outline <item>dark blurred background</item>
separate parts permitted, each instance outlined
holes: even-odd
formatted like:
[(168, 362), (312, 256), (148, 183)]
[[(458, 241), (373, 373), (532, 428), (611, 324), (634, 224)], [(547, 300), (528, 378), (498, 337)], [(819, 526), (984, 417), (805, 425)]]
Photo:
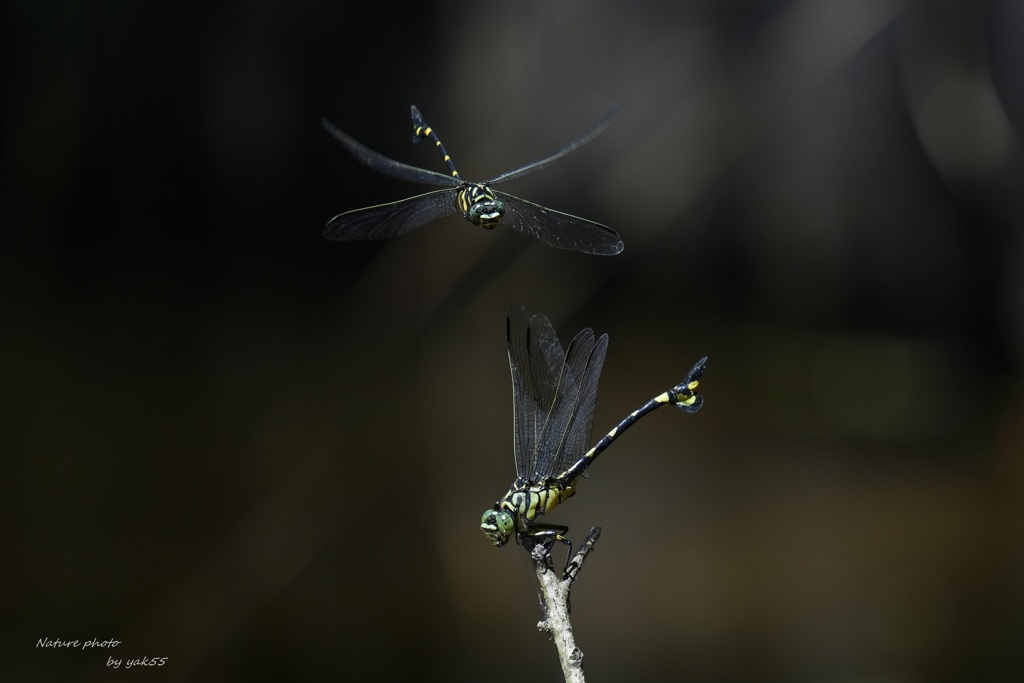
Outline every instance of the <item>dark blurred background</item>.
[[(539, 632), (535, 580), (521, 547), (492, 548), (478, 531), (479, 516), (513, 481), (512, 414), (504, 336), (505, 312), (514, 301), (550, 316), (565, 343), (587, 325), (611, 338), (595, 419), (595, 438), (709, 354), (702, 413), (656, 412), (619, 440), (556, 516), (577, 540), (595, 523), (605, 531), (572, 594), (575, 630), (590, 681), (889, 683), (1023, 680), (1024, 624), (1024, 171), (1024, 4), (1015, 0), (804, 0), (641, 2), (59, 2), (4, 3), (0, 124), (0, 420), (1, 672), (10, 681), (108, 681), (561, 680), (553, 646)], [(373, 149), (413, 165), (445, 170), (431, 144), (410, 145), (409, 104), (416, 104), (443, 139), (464, 177), (479, 181), (549, 153), (585, 128), (614, 102), (622, 111), (607, 133), (546, 170), (502, 189), (616, 228), (627, 248), (615, 258), (556, 251), (503, 229), (484, 232), (455, 217), (386, 243), (328, 243), (320, 230), (335, 213), (425, 191), (364, 168), (319, 127), (323, 115)], [(93, 639), (122, 641), (113, 651), (39, 649), (39, 638)], [(164, 667), (112, 672), (106, 658), (168, 657)]]

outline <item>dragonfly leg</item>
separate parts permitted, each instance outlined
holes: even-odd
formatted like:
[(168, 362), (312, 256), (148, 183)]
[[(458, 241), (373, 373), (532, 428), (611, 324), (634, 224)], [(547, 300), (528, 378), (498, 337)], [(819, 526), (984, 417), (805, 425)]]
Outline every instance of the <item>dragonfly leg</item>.
[(572, 555), (572, 542), (564, 535), (569, 530), (567, 526), (538, 523), (534, 523), (528, 531), (519, 534), (519, 542), (532, 553), (534, 547), (539, 544), (544, 545), (549, 556), (555, 542), (564, 543), (567, 547), (566, 565), (562, 572), (569, 571)]

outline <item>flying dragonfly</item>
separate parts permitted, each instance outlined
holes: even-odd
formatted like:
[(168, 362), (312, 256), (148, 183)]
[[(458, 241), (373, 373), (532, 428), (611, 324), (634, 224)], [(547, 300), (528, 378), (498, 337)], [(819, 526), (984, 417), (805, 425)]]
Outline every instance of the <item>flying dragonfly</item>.
[(615, 255), (623, 250), (622, 240), (615, 231), (594, 221), (560, 212), (493, 189), (491, 185), (524, 177), (560, 158), (594, 138), (608, 127), (617, 109), (610, 109), (602, 119), (553, 154), (484, 182), (472, 182), (463, 180), (436, 133), (425, 121), (416, 107), (412, 105), (413, 142), (430, 138), (442, 155), (451, 175), (407, 165), (386, 157), (364, 146), (324, 118), (322, 126), (362, 163), (382, 174), (402, 180), (445, 188), (394, 202), (348, 211), (331, 218), (323, 233), (328, 239), (340, 241), (385, 239), (401, 235), (459, 212), (472, 224), (490, 230), (500, 223), (515, 231), (537, 239), (549, 246), (595, 255)]
[(641, 418), (660, 407), (671, 404), (689, 413), (698, 412), (704, 399), (695, 391), (706, 367), (707, 357), (701, 358), (690, 370), (683, 381), (652, 399), (625, 418), (588, 450), (599, 379), (608, 346), (607, 333), (596, 340), (592, 329), (581, 330), (564, 352), (548, 319), (539, 313), (529, 317), (522, 306), (516, 305), (508, 311), (506, 333), (512, 378), (515, 430), (514, 449), (517, 477), (505, 495), (482, 515), (480, 528), (493, 545), (500, 547), (514, 536), (518, 542), (531, 541), (571, 543), (565, 537), (568, 527), (539, 522), (538, 517), (549, 513), (575, 494), (578, 477), (584, 476), (592, 463), (618, 437)]

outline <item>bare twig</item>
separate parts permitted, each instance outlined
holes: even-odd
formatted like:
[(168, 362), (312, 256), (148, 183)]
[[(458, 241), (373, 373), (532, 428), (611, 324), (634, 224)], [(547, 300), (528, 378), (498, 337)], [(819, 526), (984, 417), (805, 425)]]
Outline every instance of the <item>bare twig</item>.
[(575, 582), (587, 556), (593, 548), (600, 534), (600, 527), (593, 527), (569, 563), (562, 577), (558, 578), (553, 568), (551, 557), (552, 542), (537, 542), (530, 549), (541, 590), (541, 604), (544, 611), (544, 619), (538, 623), (539, 630), (549, 633), (555, 644), (566, 683), (585, 683), (582, 665), (583, 653), (575, 644), (570, 618), (570, 589)]

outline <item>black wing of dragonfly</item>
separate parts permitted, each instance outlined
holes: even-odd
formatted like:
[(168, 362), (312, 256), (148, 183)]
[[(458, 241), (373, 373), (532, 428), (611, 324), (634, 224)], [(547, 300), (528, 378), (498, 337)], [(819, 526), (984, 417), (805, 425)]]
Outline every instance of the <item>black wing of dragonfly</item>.
[(623, 242), (616, 232), (596, 222), (557, 211), (493, 189), (491, 185), (520, 178), (536, 171), (594, 138), (608, 127), (617, 110), (611, 108), (600, 121), (551, 155), (481, 183), (462, 180), (436, 133), (426, 124), (417, 108), (412, 105), (413, 142), (428, 138), (435, 143), (450, 171), (450, 175), (412, 166), (393, 160), (366, 147), (326, 120), (322, 120), (323, 127), (361, 162), (380, 173), (399, 179), (443, 188), (398, 201), (345, 212), (334, 217), (326, 225), (324, 235), (329, 239), (341, 241), (385, 239), (398, 236), (460, 212), (467, 221), (486, 229), (493, 229), (499, 222), (515, 231), (537, 239), (549, 246), (590, 254), (613, 255), (623, 251)]
[(575, 493), (577, 480), (612, 442), (642, 417), (664, 405), (672, 404), (687, 412), (698, 412), (704, 399), (695, 391), (706, 367), (706, 356), (694, 364), (683, 381), (652, 399), (625, 418), (588, 450), (599, 379), (608, 347), (607, 334), (596, 339), (592, 329), (581, 330), (564, 352), (549, 321), (541, 313), (529, 317), (521, 305), (510, 308), (507, 319), (507, 345), (512, 378), (515, 419), (514, 449), (517, 478), (505, 496), (483, 514), (480, 527), (493, 545), (502, 546), (511, 538), (570, 542), (564, 537), (567, 527), (542, 523), (536, 518), (550, 512)]

